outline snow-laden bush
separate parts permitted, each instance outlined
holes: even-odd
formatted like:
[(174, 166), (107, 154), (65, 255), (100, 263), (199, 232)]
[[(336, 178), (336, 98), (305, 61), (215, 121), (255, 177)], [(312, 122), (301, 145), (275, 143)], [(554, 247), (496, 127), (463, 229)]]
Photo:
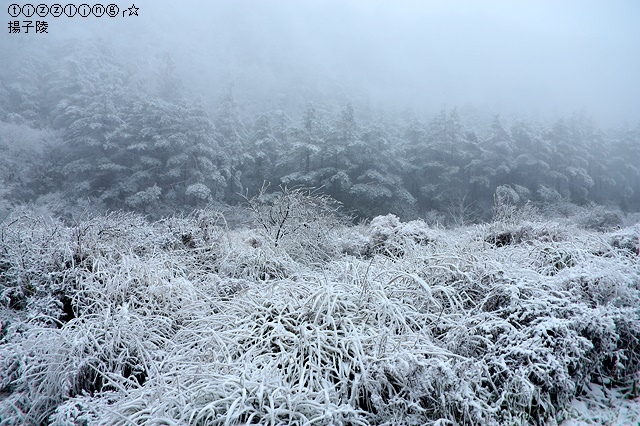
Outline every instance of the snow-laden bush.
[[(75, 265), (81, 261), (71, 246), (72, 231), (56, 221), (21, 214), (16, 217), (10, 217), (0, 224), (0, 301), (4, 306), (20, 311), (25, 309), (35, 298), (56, 295), (62, 296), (68, 281), (66, 277), (68, 269), (74, 269)], [(62, 316), (62, 306), (54, 306), (52, 310), (44, 313), (55, 318)]]
[(393, 256), (402, 256), (404, 253), (403, 247), (407, 241), (411, 241), (416, 244), (421, 245), (425, 245), (431, 242), (435, 239), (435, 233), (423, 220), (414, 220), (406, 223), (400, 222), (399, 218), (393, 214), (389, 214), (384, 216), (378, 216), (372, 219), (367, 230), (367, 235), (369, 239), (368, 248), (369, 253), (380, 253)]
[(532, 243), (537, 241), (546, 242), (557, 242), (565, 240), (569, 237), (567, 229), (572, 227), (564, 227), (559, 224), (560, 223), (542, 220), (535, 208), (528, 203), (523, 206), (518, 207), (507, 202), (503, 199), (496, 196), (494, 207), (494, 220), (487, 226), (481, 226), (480, 228), (487, 228), (487, 233), (484, 238), (485, 241), (497, 247), (527, 243)]
[(581, 215), (577, 219), (577, 223), (581, 226), (587, 229), (602, 231), (609, 231), (619, 229), (623, 224), (623, 214), (619, 211), (608, 209), (602, 206), (597, 206), (593, 205), (587, 210), (583, 211)]
[(495, 224), (489, 228), (489, 231), (485, 238), (485, 241), (497, 247), (501, 247), (515, 244), (530, 243), (534, 241), (553, 242), (561, 241), (567, 239), (567, 232), (559, 224), (550, 222), (521, 222), (517, 224), (507, 224), (501, 223)]
[(340, 248), (336, 243), (337, 237), (334, 233), (335, 228), (345, 225), (345, 218), (339, 215), (339, 203), (327, 196), (310, 189), (281, 187), (276, 192), (268, 193), (268, 187), (264, 185), (257, 195), (251, 198), (244, 196), (246, 205), (260, 234), (264, 237), (274, 249), (282, 248), (292, 257), (306, 263), (312, 263), (320, 261), (325, 261), (341, 252)]
[[(450, 230), (428, 228), (423, 222), (403, 223), (393, 216), (378, 217), (365, 227), (317, 225), (330, 249), (316, 257), (307, 247), (310, 236), (290, 233), (276, 246), (264, 229), (227, 230), (223, 217), (213, 211), (204, 210), (151, 223), (137, 215), (114, 214), (69, 225), (23, 216), (2, 225), (0, 285), (5, 298), (0, 309), (0, 424), (104, 425), (214, 425), (218, 424), (423, 425), (464, 424), (468, 425), (541, 424), (563, 417), (575, 397), (595, 383), (619, 389), (622, 395), (637, 396), (640, 355), (640, 266), (635, 249), (636, 227), (608, 234), (532, 220), (517, 222), (513, 215), (507, 221)], [(508, 231), (520, 237), (500, 246), (486, 237)], [(350, 250), (345, 238), (355, 238)]]
[(640, 225), (634, 225), (636, 226), (625, 228), (611, 235), (611, 245), (615, 248), (630, 256), (640, 256)]
[(71, 298), (83, 277), (94, 274), (99, 266), (116, 261), (129, 254), (145, 256), (163, 244), (164, 239), (142, 216), (128, 213), (112, 213), (105, 216), (88, 218), (67, 227), (60, 222), (21, 214), (0, 224), (0, 268), (1, 300), (4, 305), (17, 310), (27, 310), (30, 315), (48, 321), (68, 320), (74, 316)]

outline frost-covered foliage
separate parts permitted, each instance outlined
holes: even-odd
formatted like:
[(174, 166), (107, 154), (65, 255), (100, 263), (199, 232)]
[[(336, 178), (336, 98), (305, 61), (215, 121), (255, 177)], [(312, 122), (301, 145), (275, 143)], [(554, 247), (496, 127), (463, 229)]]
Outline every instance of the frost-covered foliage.
[(264, 185), (256, 196), (250, 198), (245, 196), (245, 201), (258, 232), (273, 249), (283, 249), (291, 255), (300, 261), (314, 262), (320, 258), (334, 255), (336, 246), (335, 241), (337, 237), (333, 231), (345, 223), (345, 218), (340, 216), (338, 212), (339, 203), (327, 196), (311, 189), (280, 187), (279, 190), (271, 193), (267, 192), (268, 187)]
[(403, 255), (406, 242), (407, 240), (420, 245), (425, 245), (431, 242), (435, 239), (435, 231), (428, 226), (423, 220), (416, 220), (404, 223), (400, 221), (398, 217), (392, 214), (383, 216), (379, 216), (373, 219), (369, 225), (367, 231), (369, 239), (367, 246), (368, 253), (380, 253), (394, 256), (397, 255)]
[[(366, 98), (334, 86), (320, 91), (289, 81), (285, 92), (270, 93), (245, 87), (236, 92), (221, 81), (201, 87), (192, 79), (183, 82), (169, 54), (142, 49), (132, 58), (130, 49), (85, 37), (81, 40), (41, 41), (37, 50), (5, 45), (0, 83), (0, 218), (15, 206), (34, 201), (51, 202), (51, 195), (68, 205), (78, 204), (78, 199), (102, 203), (101, 211), (128, 209), (156, 219), (176, 211), (186, 212), (213, 202), (240, 203), (239, 192), (257, 193), (265, 180), (276, 185), (315, 187), (342, 203), (356, 217), (367, 219), (390, 212), (405, 220), (415, 219), (425, 212), (444, 214), (447, 224), (463, 225), (490, 219), (492, 194), (496, 193), (515, 205), (571, 203), (584, 206), (593, 203), (618, 207), (624, 212), (640, 211), (640, 125), (601, 129), (582, 113), (540, 121), (515, 115), (506, 121), (486, 110), (444, 108), (430, 116), (381, 108), (372, 109)], [(220, 96), (217, 102), (203, 104), (202, 100)]]
[[(350, 227), (316, 215), (322, 239), (316, 250), (305, 249), (310, 237), (294, 229), (276, 245), (268, 228), (229, 230), (223, 216), (212, 209), (150, 222), (138, 215), (115, 213), (67, 225), (22, 213), (0, 223), (0, 424), (113, 425), (319, 424), (324, 425), (458, 425), (538, 424), (571, 417), (588, 389), (613, 387), (621, 398), (638, 398), (640, 362), (640, 261), (637, 227), (606, 233), (533, 220), (517, 221), (513, 214), (508, 221), (451, 230), (435, 229), (420, 221), (403, 223), (391, 215), (374, 218), (368, 226)], [(497, 244), (495, 235), (510, 232), (509, 243)], [(281, 195), (264, 205), (267, 217)]]
[(611, 236), (610, 242), (615, 248), (623, 250), (629, 255), (632, 256), (636, 255), (640, 256), (640, 223), (632, 227), (629, 227), (614, 233)]
[(623, 223), (623, 216), (622, 212), (606, 208), (602, 206), (593, 206), (583, 213), (577, 218), (578, 223), (585, 228), (602, 231), (610, 231), (622, 227)]

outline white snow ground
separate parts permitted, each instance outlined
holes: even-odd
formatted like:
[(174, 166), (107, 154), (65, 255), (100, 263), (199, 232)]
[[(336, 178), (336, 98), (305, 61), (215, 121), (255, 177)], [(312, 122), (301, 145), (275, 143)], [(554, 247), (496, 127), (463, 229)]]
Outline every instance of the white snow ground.
[(632, 426), (640, 425), (640, 397), (631, 400), (623, 398), (622, 391), (615, 389), (608, 389), (602, 385), (590, 384), (590, 388), (584, 396), (578, 397), (573, 401), (568, 411), (566, 420), (560, 423), (561, 426), (605, 425), (610, 426)]

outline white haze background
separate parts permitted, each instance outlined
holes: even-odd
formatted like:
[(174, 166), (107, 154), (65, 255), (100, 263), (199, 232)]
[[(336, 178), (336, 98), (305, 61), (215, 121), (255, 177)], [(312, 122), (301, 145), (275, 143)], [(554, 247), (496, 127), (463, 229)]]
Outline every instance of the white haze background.
[(187, 80), (187, 88), (206, 99), (219, 96), (223, 84), (233, 84), (239, 101), (261, 99), (270, 107), (293, 108), (315, 96), (330, 94), (367, 103), (371, 106), (409, 108), (429, 114), (445, 106), (548, 118), (578, 111), (593, 116), (601, 125), (635, 124), (640, 117), (640, 2), (629, 0), (601, 1), (497, 1), (265, 0), (211, 1), (138, 1), (139, 17), (115, 20), (95, 19), (90, 20), (64, 19), (51, 21), (50, 38), (85, 32), (88, 37), (98, 35), (133, 53), (155, 50), (170, 56), (181, 76)]

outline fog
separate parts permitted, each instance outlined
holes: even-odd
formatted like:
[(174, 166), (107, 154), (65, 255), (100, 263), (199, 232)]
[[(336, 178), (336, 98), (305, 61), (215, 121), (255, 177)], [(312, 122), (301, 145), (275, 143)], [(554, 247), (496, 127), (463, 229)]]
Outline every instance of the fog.
[[(46, 42), (75, 36), (89, 38), (93, 35), (115, 42), (121, 52), (130, 51), (134, 60), (140, 60), (140, 53), (170, 56), (185, 83), (185, 87), (207, 101), (232, 83), (239, 99), (258, 108), (293, 107), (310, 100), (332, 98), (361, 102), (384, 109), (409, 107), (429, 114), (447, 105), (493, 112), (555, 116), (581, 111), (594, 117), (601, 124), (635, 123), (640, 117), (640, 3), (634, 0), (598, 1), (421, 1), (320, 0), (218, 1), (138, 1), (139, 16), (123, 19), (63, 18), (51, 19)], [(25, 42), (26, 35), (5, 37), (15, 47)]]
[(382, 107), (409, 107), (430, 112), (445, 106), (471, 107), (505, 113), (548, 115), (567, 114), (577, 110), (585, 112), (604, 124), (626, 120), (634, 122), (640, 118), (640, 3), (632, 0), (600, 1), (369, 1), (241, 1), (204, 2), (140, 2), (140, 20), (127, 21), (128, 36), (138, 40), (142, 32), (149, 34), (147, 41), (171, 54), (189, 82), (188, 86), (206, 96), (220, 90), (221, 84), (233, 83), (241, 98), (270, 99), (274, 102), (296, 102), (296, 97), (337, 96), (363, 100)]

